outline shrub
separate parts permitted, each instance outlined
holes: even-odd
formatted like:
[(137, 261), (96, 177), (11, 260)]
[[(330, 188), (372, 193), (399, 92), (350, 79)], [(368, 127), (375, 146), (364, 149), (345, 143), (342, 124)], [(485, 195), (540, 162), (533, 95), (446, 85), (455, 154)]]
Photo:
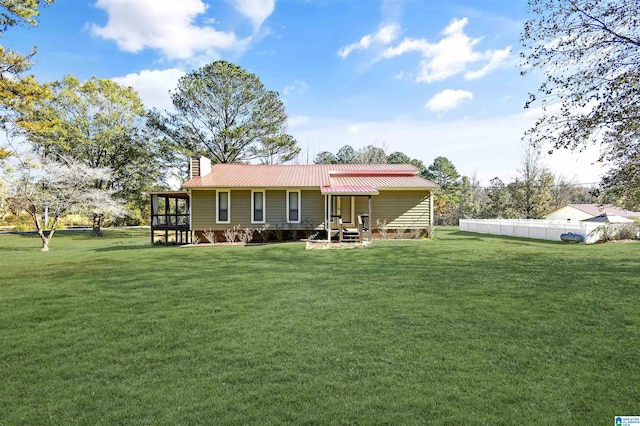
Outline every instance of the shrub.
[(376, 223), (380, 236), (381, 239), (386, 239), (387, 237), (387, 224), (386, 220), (383, 220), (377, 219)]
[(256, 230), (260, 236), (262, 241), (264, 242), (268, 242), (270, 234), (270, 223), (266, 223), (262, 225), (262, 227)]
[(413, 227), (411, 228), (410, 229), (410, 234), (412, 239), (419, 239), (423, 233), (424, 232), (424, 228), (417, 227)]
[(613, 240), (615, 235), (615, 229), (608, 225), (604, 225), (597, 227), (595, 231), (598, 232), (600, 236), (598, 241), (603, 242), (607, 242)]
[(302, 221), (303, 231), (307, 240), (313, 239), (312, 237), (314, 234), (317, 235), (317, 232), (315, 232), (314, 225), (313, 221), (309, 218), (307, 217)]
[(232, 243), (235, 242), (239, 234), (240, 225), (236, 225), (231, 228), (224, 231), (224, 235), (226, 242)]
[(209, 243), (214, 244), (217, 242), (217, 238), (215, 234), (215, 231), (212, 231), (211, 228), (206, 229), (208, 230), (203, 231), (203, 235), (204, 237)]
[(274, 228), (274, 233), (278, 242), (282, 242), (284, 238), (284, 230), (278, 223)]
[(238, 235), (239, 239), (242, 243), (247, 244), (253, 240), (253, 233), (255, 231), (251, 228), (245, 228), (244, 230), (240, 230)]
[(636, 224), (628, 223), (630, 224), (619, 225), (617, 228), (617, 232), (614, 239), (621, 240), (628, 240), (639, 239), (640, 224)]
[(436, 238), (435, 237), (435, 227), (433, 226), (429, 226), (425, 228), (424, 229), (425, 233), (424, 237), (430, 239)]

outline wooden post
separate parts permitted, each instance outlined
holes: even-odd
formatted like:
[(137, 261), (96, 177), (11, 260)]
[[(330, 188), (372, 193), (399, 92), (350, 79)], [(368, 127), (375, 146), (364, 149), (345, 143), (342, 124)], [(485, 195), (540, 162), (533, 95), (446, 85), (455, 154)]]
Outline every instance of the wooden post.
[(331, 237), (332, 217), (332, 201), (331, 194), (329, 194), (328, 197), (327, 212), (328, 210), (327, 219), (328, 224), (327, 231), (327, 241), (331, 243)]
[(372, 231), (373, 227), (372, 222), (372, 197), (370, 194), (368, 197), (368, 226), (369, 240), (371, 240), (372, 236)]
[(166, 196), (164, 197), (165, 201), (165, 215), (164, 213), (165, 219), (165, 244), (168, 244), (168, 240), (169, 228), (168, 224), (169, 220), (169, 205), (170, 207), (169, 198)]
[(153, 204), (154, 197), (157, 197), (157, 195), (153, 194), (150, 196), (150, 200), (151, 206), (150, 204), (151, 218), (151, 243), (153, 246), (154, 242), (154, 231), (155, 233), (154, 226), (154, 214), (158, 213), (154, 211), (154, 202)]

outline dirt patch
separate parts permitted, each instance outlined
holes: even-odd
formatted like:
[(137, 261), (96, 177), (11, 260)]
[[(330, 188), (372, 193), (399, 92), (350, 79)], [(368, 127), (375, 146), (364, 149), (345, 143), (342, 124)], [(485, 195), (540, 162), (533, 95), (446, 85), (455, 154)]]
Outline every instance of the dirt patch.
[(316, 241), (307, 241), (305, 248), (307, 250), (313, 250), (336, 249), (347, 249), (366, 248), (369, 244), (368, 242), (358, 243), (342, 243), (338, 242)]

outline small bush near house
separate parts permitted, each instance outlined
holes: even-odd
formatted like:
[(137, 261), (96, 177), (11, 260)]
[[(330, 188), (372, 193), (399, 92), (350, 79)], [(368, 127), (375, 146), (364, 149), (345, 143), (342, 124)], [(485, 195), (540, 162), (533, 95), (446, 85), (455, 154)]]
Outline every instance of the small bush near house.
[(235, 242), (238, 237), (240, 228), (239, 224), (229, 229), (226, 229), (223, 234), (225, 238), (226, 242), (231, 242), (229, 243)]
[(217, 238), (214, 231), (210, 228), (206, 229), (208, 230), (203, 231), (203, 235), (204, 237), (209, 243), (214, 244), (217, 242)]
[(259, 228), (255, 231), (259, 234), (262, 241), (263, 242), (268, 242), (270, 234), (270, 224), (268, 223), (264, 223), (261, 228)]
[(312, 235), (318, 233), (316, 233), (313, 221), (309, 218), (307, 217), (302, 221), (303, 230), (305, 237), (307, 240), (312, 239)]
[(238, 237), (241, 243), (248, 244), (253, 240), (253, 234), (254, 230), (251, 228), (246, 228), (243, 230), (239, 231), (239, 233)]
[(387, 224), (386, 220), (382, 220), (378, 219), (376, 221), (377, 228), (381, 239), (386, 239), (387, 237)]
[(284, 238), (284, 229), (278, 224), (276, 224), (274, 228), (274, 232), (276, 239), (278, 242), (282, 242)]

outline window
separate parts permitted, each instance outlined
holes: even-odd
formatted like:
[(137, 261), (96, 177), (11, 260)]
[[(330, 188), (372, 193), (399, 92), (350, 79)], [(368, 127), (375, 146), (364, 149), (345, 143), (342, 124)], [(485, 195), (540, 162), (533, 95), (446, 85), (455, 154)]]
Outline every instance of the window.
[(216, 221), (219, 223), (230, 223), (230, 195), (229, 191), (217, 191), (217, 214)]
[(300, 191), (287, 191), (287, 223), (300, 223), (300, 207), (301, 203), (300, 196)]
[(265, 223), (265, 191), (252, 191), (252, 212), (251, 223)]

